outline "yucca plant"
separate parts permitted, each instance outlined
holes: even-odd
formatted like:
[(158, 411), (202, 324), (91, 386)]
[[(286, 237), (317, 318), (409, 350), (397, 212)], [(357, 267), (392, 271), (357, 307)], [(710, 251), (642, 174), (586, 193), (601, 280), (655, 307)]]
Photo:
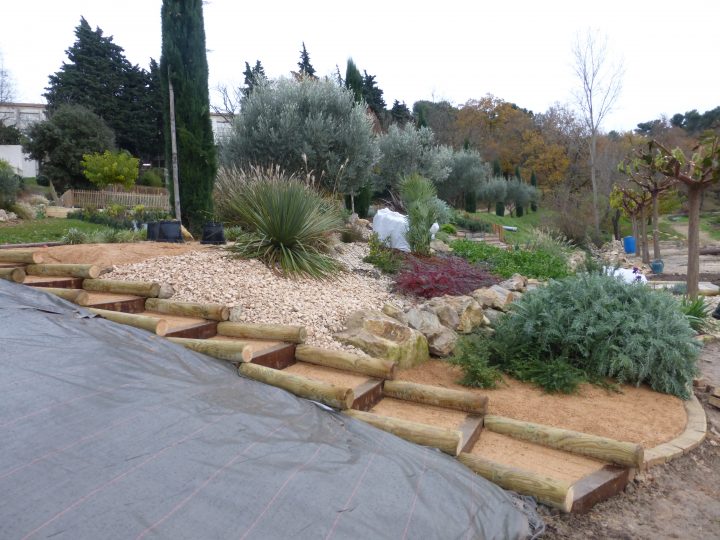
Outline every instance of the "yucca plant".
[(221, 169), (216, 186), (216, 207), (219, 218), (230, 225), (243, 228), (236, 238), (236, 243), (228, 248), (236, 257), (259, 259), (272, 269), (280, 272), (286, 276), (323, 279), (328, 278), (341, 269), (341, 264), (327, 254), (332, 233), (340, 232), (344, 225), (341, 210), (334, 202), (326, 200), (315, 190), (293, 176), (285, 175), (277, 166), (266, 169), (252, 168), (247, 171), (236, 169)]
[(683, 314), (684, 313), (692, 329), (699, 333), (703, 332), (709, 327), (709, 319), (712, 307), (705, 302), (705, 298), (700, 296), (693, 300), (684, 295), (679, 306)]

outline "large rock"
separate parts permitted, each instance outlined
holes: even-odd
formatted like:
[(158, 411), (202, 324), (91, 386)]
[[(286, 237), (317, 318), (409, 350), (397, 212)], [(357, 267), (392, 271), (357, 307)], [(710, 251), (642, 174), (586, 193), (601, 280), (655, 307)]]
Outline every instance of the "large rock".
[(346, 323), (346, 330), (335, 334), (335, 338), (343, 343), (355, 346), (372, 356), (386, 359), (397, 363), (399, 367), (404, 368), (412, 367), (424, 362), (429, 358), (428, 341), (422, 333), (407, 326), (379, 311), (361, 310), (351, 314)]
[(435, 251), (439, 253), (450, 253), (454, 251), (449, 245), (442, 241), (437, 239), (433, 239), (430, 243), (430, 248)]
[(405, 315), (405, 314), (401, 308), (395, 304), (391, 303), (385, 303), (381, 311), (386, 315), (404, 324), (408, 324)]
[(496, 322), (504, 313), (501, 311), (490, 308), (484, 310), (485, 315), (489, 322), (490, 326), (495, 326)]
[(509, 304), (516, 300), (517, 296), (516, 294), (498, 285), (494, 285), (490, 287), (478, 289), (472, 292), (472, 297), (484, 308), (491, 308), (503, 311), (507, 311)]
[(412, 308), (404, 314), (404, 317), (410, 327), (421, 332), (426, 337), (429, 347), (429, 351), (432, 355), (442, 357), (451, 355), (453, 351), (458, 338), (457, 334), (452, 330), (442, 325), (437, 316), (432, 312), (428, 310), (416, 308)]
[(432, 312), (437, 316), (441, 324), (459, 333), (470, 333), (475, 328), (484, 324), (484, 315), (481, 307), (471, 296), (447, 296), (433, 298), (424, 304), (423, 308)]
[(525, 277), (520, 274), (514, 274), (508, 279), (500, 283), (499, 286), (511, 291), (520, 292), (525, 292), (527, 285), (528, 281)]

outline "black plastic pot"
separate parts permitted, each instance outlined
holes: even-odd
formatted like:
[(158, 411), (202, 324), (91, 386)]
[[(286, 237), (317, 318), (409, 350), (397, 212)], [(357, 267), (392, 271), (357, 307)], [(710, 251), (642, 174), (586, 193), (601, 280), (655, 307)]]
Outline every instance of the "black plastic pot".
[(146, 237), (148, 241), (157, 241), (159, 233), (159, 222), (148, 222), (147, 225), (147, 237)]
[(219, 245), (226, 244), (226, 240), (224, 234), (224, 227), (222, 223), (218, 222), (209, 222), (204, 225), (201, 244), (208, 244)]
[(183, 241), (181, 230), (181, 223), (178, 221), (159, 221), (159, 232), (157, 240), (159, 242), (178, 243), (182, 243)]

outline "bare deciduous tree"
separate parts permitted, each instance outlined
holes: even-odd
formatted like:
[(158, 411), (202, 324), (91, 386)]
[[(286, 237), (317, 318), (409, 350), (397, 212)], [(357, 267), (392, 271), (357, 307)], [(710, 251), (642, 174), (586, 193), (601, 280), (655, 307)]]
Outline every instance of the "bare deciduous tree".
[(597, 140), (601, 124), (612, 109), (621, 91), (624, 71), (622, 63), (614, 65), (609, 62), (607, 47), (607, 38), (599, 36), (598, 31), (588, 31), (584, 36), (578, 35), (573, 48), (573, 70), (580, 83), (581, 87), (575, 94), (576, 99), (582, 113), (582, 117), (589, 134), (590, 173), (593, 196), (594, 223), (596, 235), (599, 232), (600, 218), (598, 190), (596, 171), (597, 149)]
[(15, 89), (13, 81), (9, 71), (5, 67), (2, 54), (0, 51), (0, 103), (8, 103), (13, 101), (15, 97)]

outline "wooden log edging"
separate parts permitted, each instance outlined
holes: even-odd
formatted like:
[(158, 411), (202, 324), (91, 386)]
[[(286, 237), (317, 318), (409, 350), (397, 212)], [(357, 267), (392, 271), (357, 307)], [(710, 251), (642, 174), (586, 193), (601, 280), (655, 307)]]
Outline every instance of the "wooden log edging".
[(142, 315), (125, 313), (100, 309), (94, 308), (88, 308), (88, 311), (103, 318), (114, 322), (131, 326), (147, 330), (161, 336), (165, 336), (168, 330), (168, 324), (166, 320)]
[(87, 264), (29, 264), (26, 268), (27, 275), (42, 276), (65, 277), (86, 278), (96, 278), (100, 275), (101, 269), (95, 265)]
[(590, 457), (629, 467), (641, 468), (644, 462), (644, 450), (640, 444), (618, 441), (612, 439), (559, 428), (492, 415), (486, 415), (484, 421), (484, 427), (491, 431), (557, 449)]
[(458, 457), (459, 461), (481, 476), (505, 489), (515, 491), (521, 494), (533, 496), (540, 502), (549, 506), (560, 509), (564, 512), (570, 512), (574, 498), (573, 487), (567, 482), (521, 469), (507, 466), (481, 457), (473, 454), (463, 452)]
[(171, 342), (182, 345), (187, 348), (219, 359), (234, 362), (248, 362), (252, 360), (253, 353), (246, 343), (241, 341), (222, 341), (203, 339), (168, 337)]
[(688, 417), (686, 427), (682, 434), (668, 442), (663, 443), (645, 451), (645, 456), (643, 468), (648, 468), (658, 464), (665, 463), (692, 450), (701, 444), (705, 439), (707, 432), (707, 421), (704, 409), (694, 394), (691, 398), (683, 403)]
[(237, 367), (240, 375), (286, 390), (300, 397), (320, 402), (331, 407), (342, 410), (350, 409), (354, 400), (354, 393), (352, 389), (340, 387), (324, 382), (258, 365), (251, 363), (242, 363)]
[(332, 350), (306, 345), (297, 345), (294, 357), (298, 360), (313, 364), (357, 373), (371, 377), (381, 379), (393, 379), (395, 375), (396, 363), (383, 359), (359, 355), (344, 351)]
[(385, 381), (383, 391), (385, 395), (392, 398), (462, 411), (483, 416), (487, 410), (488, 398), (475, 393), (403, 381)]
[(352, 409), (343, 413), (414, 443), (425, 446), (434, 447), (452, 456), (457, 456), (460, 452), (463, 437), (461, 432), (420, 423)]
[(15, 250), (11, 251), (0, 251), (0, 262), (18, 263), (27, 264), (38, 264), (44, 262), (44, 257), (42, 253), (30, 250)]
[(163, 286), (159, 283), (154, 282), (132, 281), (113, 280), (97, 279), (85, 279), (83, 282), (83, 289), (93, 292), (122, 294), (146, 297), (159, 297)]
[(229, 322), (219, 322), (217, 329), (218, 334), (227, 337), (235, 337), (249, 339), (259, 339), (281, 341), (293, 343), (304, 343), (307, 336), (306, 328), (303, 326), (276, 324), (260, 324)]
[(60, 288), (46, 287), (38, 287), (37, 290), (43, 291), (54, 295), (81, 306), (87, 306), (89, 300), (89, 296), (87, 292), (81, 289)]
[(10, 281), (18, 283), (23, 283), (26, 277), (26, 273), (23, 268), (18, 267), (10, 268), (0, 268), (0, 279), (4, 279)]
[(145, 310), (172, 315), (207, 319), (221, 322), (229, 320), (230, 310), (228, 306), (221, 304), (182, 302), (156, 298), (148, 298), (145, 302)]

